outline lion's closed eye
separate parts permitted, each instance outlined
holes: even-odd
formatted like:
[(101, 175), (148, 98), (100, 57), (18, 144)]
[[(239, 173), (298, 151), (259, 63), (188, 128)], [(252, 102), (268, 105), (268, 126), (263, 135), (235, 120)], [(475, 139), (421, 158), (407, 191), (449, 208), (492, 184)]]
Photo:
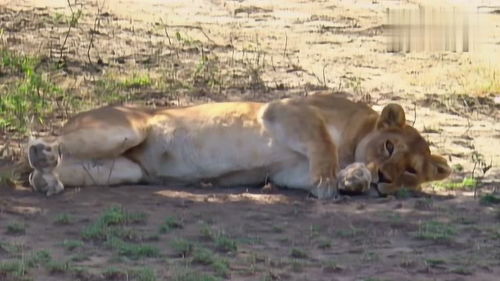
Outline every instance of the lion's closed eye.
[(388, 157), (391, 157), (394, 152), (394, 145), (390, 140), (386, 140), (385, 144), (384, 145), (386, 152)]

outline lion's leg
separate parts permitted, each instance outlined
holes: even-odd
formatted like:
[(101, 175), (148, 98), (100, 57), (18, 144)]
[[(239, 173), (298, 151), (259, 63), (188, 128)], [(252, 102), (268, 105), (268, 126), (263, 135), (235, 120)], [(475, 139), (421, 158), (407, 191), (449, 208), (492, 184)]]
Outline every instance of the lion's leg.
[(71, 152), (61, 153), (61, 146), (65, 144), (58, 141), (66, 139), (63, 137), (55, 140), (38, 139), (31, 142), (28, 148), (28, 159), (31, 167), (34, 169), (29, 178), (30, 183), (34, 190), (40, 192), (44, 193), (48, 196), (62, 192), (65, 186), (107, 185), (138, 182), (143, 176), (140, 166), (134, 162), (123, 156), (95, 159), (74, 157)]
[[(28, 160), (33, 170), (29, 178), (30, 184), (35, 191), (44, 193), (48, 196), (62, 192), (65, 186), (103, 185), (127, 183), (137, 183), (142, 177), (142, 171), (139, 165), (122, 156), (95, 159), (89, 158), (78, 158), (73, 155), (84, 155), (84, 149), (82, 146), (76, 154), (64, 144), (71, 144), (69, 148), (74, 144), (67, 138), (67, 134), (57, 139), (38, 139), (31, 142), (28, 147)], [(115, 145), (115, 153), (112, 152), (108, 154), (114, 155), (118, 150), (125, 150), (131, 147), (124, 145), (125, 141), (122, 145)], [(92, 150), (90, 145), (88, 155), (99, 155), (96, 150)], [(61, 147), (65, 147), (64, 151)]]
[[(130, 177), (119, 175), (114, 172), (109, 176), (104, 177), (91, 165), (82, 165), (91, 168), (90, 178), (98, 178), (96, 182), (91, 184), (103, 185), (137, 181), (142, 175), (140, 168), (127, 162), (129, 160), (122, 157), (125, 152), (134, 147), (139, 145), (146, 139), (148, 131), (148, 121), (151, 115), (141, 109), (130, 107), (103, 107), (76, 115), (66, 123), (59, 137), (50, 139), (43, 138), (30, 141), (28, 148), (28, 157), (30, 165), (34, 170), (30, 178), (30, 182), (35, 190), (51, 195), (62, 191), (65, 185), (88, 185), (88, 178), (80, 176), (73, 179), (70, 173), (64, 172), (72, 169), (76, 165), (72, 159), (77, 159), (82, 163), (94, 163), (94, 159), (103, 159), (109, 163), (114, 163), (113, 169), (119, 170), (123, 168), (131, 173)], [(60, 163), (63, 158), (64, 165)], [(112, 169), (108, 168), (108, 174)]]
[(121, 156), (121, 157), (101, 159), (84, 159), (70, 158), (63, 159), (62, 163), (56, 168), (55, 172), (63, 184), (67, 186), (102, 186), (122, 184), (131, 184), (138, 183), (143, 177), (143, 172), (140, 166), (136, 163), (125, 157)]
[(69, 155), (73, 157), (84, 159), (103, 158), (112, 158), (120, 156), (129, 149), (139, 145), (146, 139), (149, 129), (148, 125), (151, 115), (137, 108), (129, 107), (104, 107), (81, 113), (70, 119), (64, 127), (58, 141), (59, 141), (63, 155)]
[(271, 103), (267, 106), (262, 116), (266, 128), (271, 134), (273, 138), (281, 143), (285, 144), (291, 149), (307, 157), (309, 165), (309, 171), (313, 186), (309, 191), (319, 198), (328, 198), (337, 195), (336, 176), (339, 165), (336, 147), (329, 134), (327, 126), (319, 114), (312, 108), (299, 107), (292, 104), (288, 104), (280, 101)]

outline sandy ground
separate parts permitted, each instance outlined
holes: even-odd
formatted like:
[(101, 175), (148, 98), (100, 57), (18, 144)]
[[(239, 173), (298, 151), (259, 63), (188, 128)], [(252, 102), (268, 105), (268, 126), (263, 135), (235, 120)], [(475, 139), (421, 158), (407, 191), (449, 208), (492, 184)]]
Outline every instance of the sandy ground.
[[(484, 175), (476, 168), (474, 176), (484, 176), (482, 190), (498, 189), (500, 174), (500, 136), (499, 93), (482, 92), (485, 82), (482, 73), (497, 73), (490, 79), (500, 79), (500, 14), (483, 13), (478, 31), (479, 41), (471, 53), (386, 53), (385, 13), (387, 8), (415, 4), (396, 1), (265, 1), (183, 0), (161, 1), (108, 0), (104, 1), (71, 1), (73, 10), (83, 6), (84, 16), (66, 42), (67, 69), (52, 78), (61, 86), (82, 95), (91, 90), (89, 85), (100, 77), (113, 77), (145, 72), (152, 76), (169, 77), (176, 63), (197, 64), (201, 53), (216, 57), (219, 64), (228, 67), (215, 73), (233, 80), (236, 85), (216, 94), (182, 92), (178, 95), (152, 91), (145, 94), (144, 102), (154, 105), (174, 105), (223, 100), (265, 100), (327, 89), (350, 91), (353, 99), (366, 101), (378, 109), (388, 102), (399, 102), (407, 110), (408, 118), (430, 141), (433, 151), (446, 155), (454, 167), (461, 167), (451, 177), (458, 180), (470, 175), (475, 165), (471, 155), (482, 155), (485, 163), (493, 165)], [(0, 241), (23, 246), (21, 253), (0, 248), (0, 260), (13, 260), (34, 251), (49, 249), (54, 258), (87, 269), (85, 274), (68, 270), (55, 274), (43, 266), (29, 269), (27, 275), (36, 280), (128, 280), (129, 276), (116, 275), (113, 279), (103, 273), (108, 267), (131, 268), (149, 265), (156, 273), (158, 280), (211, 280), (207, 279), (175, 279), (180, 269), (216, 274), (211, 266), (193, 263), (192, 256), (178, 257), (170, 245), (171, 240), (181, 237), (211, 249), (213, 245), (199, 236), (205, 225), (222, 230), (238, 243), (238, 251), (216, 254), (229, 261), (230, 274), (218, 277), (233, 280), (497, 280), (500, 254), (498, 249), (500, 228), (497, 210), (494, 206), (482, 205), (467, 192), (451, 192), (455, 196), (412, 199), (377, 199), (357, 198), (338, 204), (307, 199), (305, 194), (282, 190), (263, 195), (260, 190), (230, 189), (197, 189), (179, 190), (168, 187), (133, 187), (73, 189), (56, 198), (47, 199), (24, 188), (0, 190)], [(67, 1), (12, 1), (0, 0), (4, 38), (11, 48), (30, 53), (37, 52), (57, 57), (57, 47), (61, 45), (67, 26), (47, 24), (56, 13), (69, 14)], [(120, 259), (117, 251), (95, 241), (86, 241), (76, 252), (66, 250), (59, 244), (66, 239), (81, 239), (81, 232), (112, 204), (119, 204), (131, 211), (141, 211), (148, 215), (147, 221), (133, 227), (141, 235), (134, 243), (149, 243), (161, 249), (161, 256), (136, 260)], [(164, 235), (157, 235), (159, 226), (165, 218), (172, 215), (182, 219), (184, 227)], [(18, 220), (26, 225), (25, 235), (7, 233), (8, 225)], [(70, 225), (54, 225), (55, 216), (67, 213), (75, 218)], [(88, 57), (87, 52), (92, 28), (96, 31)], [(495, 1), (477, 1), (483, 6)], [(82, 260), (70, 258), (81, 253)], [(182, 69), (174, 75), (182, 76)]]
[[(25, 234), (2, 233), (2, 242), (22, 246), (25, 256), (42, 249), (49, 249), (53, 259), (61, 262), (68, 261), (74, 267), (86, 268), (82, 273), (72, 269), (60, 272), (52, 272), (42, 266), (28, 270), (30, 276), (36, 276), (33, 280), (128, 280), (123, 276), (109, 279), (103, 273), (111, 267), (129, 269), (144, 266), (155, 269), (158, 280), (211, 280), (207, 279), (182, 279), (177, 275), (185, 268), (192, 272), (212, 273), (214, 269), (191, 261), (191, 256), (179, 257), (171, 242), (183, 238), (201, 247), (218, 249), (203, 236), (205, 227), (223, 232), (238, 244), (235, 252), (215, 252), (229, 262), (229, 273), (221, 279), (237, 280), (496, 280), (499, 273), (498, 208), (480, 205), (469, 197), (405, 199), (401, 200), (356, 198), (343, 203), (334, 203), (308, 199), (301, 193), (279, 191), (273, 194), (263, 194), (257, 190), (231, 189), (183, 189), (152, 187), (120, 187), (104, 189), (69, 190), (62, 195), (48, 199), (34, 195), (29, 191), (1, 192), (2, 203), (0, 229), (7, 229), (7, 225), (15, 221), (25, 223)], [(62, 246), (63, 241), (81, 240), (83, 231), (113, 204), (124, 205), (128, 211), (147, 213), (147, 221), (130, 227), (134, 230), (133, 243), (145, 243), (160, 249), (161, 256), (154, 258), (128, 259), (104, 243), (86, 239), (83, 246), (69, 250)], [(184, 227), (159, 235), (159, 228), (166, 217), (178, 217)], [(70, 215), (71, 221), (66, 224), (56, 223), (61, 214)], [(1, 255), (3, 260), (17, 256), (4, 250)]]

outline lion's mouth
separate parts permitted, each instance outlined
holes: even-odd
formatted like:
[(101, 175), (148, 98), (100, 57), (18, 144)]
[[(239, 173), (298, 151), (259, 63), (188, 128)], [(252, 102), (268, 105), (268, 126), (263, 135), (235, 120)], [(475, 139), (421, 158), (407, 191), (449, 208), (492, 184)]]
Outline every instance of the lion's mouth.
[(387, 177), (386, 177), (384, 173), (382, 173), (379, 169), (378, 174), (378, 183), (384, 183), (389, 184), (393, 182)]
[[(375, 191), (376, 191), (376, 192), (379, 197), (382, 197), (386, 195), (384, 194), (380, 191), (378, 187), (378, 183), (374, 182), (373, 181), (370, 185), (371, 189)], [(373, 194), (372, 196), (376, 194), (371, 193)]]
[(379, 184), (389, 184), (393, 182), (387, 177), (379, 170), (377, 175), (378, 177), (378, 181), (376, 182), (372, 182), (370, 185), (371, 188), (377, 192), (378, 196), (382, 197), (386, 197), (384, 196), (388, 195), (380, 191), (379, 186)]

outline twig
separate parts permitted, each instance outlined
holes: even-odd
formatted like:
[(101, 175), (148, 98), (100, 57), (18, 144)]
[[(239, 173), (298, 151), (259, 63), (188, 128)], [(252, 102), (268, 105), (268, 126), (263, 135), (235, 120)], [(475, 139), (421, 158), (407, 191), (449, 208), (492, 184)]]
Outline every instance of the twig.
[(98, 0), (96, 0), (97, 12), (96, 16), (94, 20), (94, 24), (93, 29), (90, 30), (90, 40), (89, 45), (87, 49), (87, 57), (90, 65), (92, 63), (90, 55), (90, 51), (93, 45), (94, 40), (94, 36), (96, 32), (98, 26), (100, 22), (100, 17), (103, 6), (104, 8), (105, 1), (102, 2), (102, 6), (99, 6), (99, 4)]
[(287, 45), (287, 40), (288, 42), (287, 38), (287, 34), (285, 32), (285, 44), (283, 52), (283, 57), (286, 57)]
[(412, 124), (412, 126), (414, 126), (416, 122), (417, 115), (417, 111), (416, 102), (413, 102), (414, 110), (414, 116)]
[(326, 80), (325, 70), (328, 65), (329, 64), (325, 64), (323, 67), (322, 72), (323, 80), (323, 84), (326, 88), (327, 85)]
[(168, 27), (178, 28), (195, 29), (200, 30), (201, 32), (206, 38), (209, 41), (213, 44), (216, 44), (216, 42), (214, 41), (209, 37), (201, 26), (183, 25), (171, 25)]
[(69, 24), (69, 26), (62, 44), (60, 48), (60, 56), (59, 60), (60, 62), (62, 61), (63, 53), (66, 44), (70, 33), (73, 25), (74, 15), (75, 17), (74, 13), (70, 0), (67, 0), (68, 5), (71, 12), (71, 20)]
[(168, 30), (167, 31), (168, 26), (165, 22), (164, 24), (162, 17), (160, 20), (162, 24), (164, 27), (164, 31), (167, 38), (170, 46), (172, 45), (171, 39), (169, 35)]

